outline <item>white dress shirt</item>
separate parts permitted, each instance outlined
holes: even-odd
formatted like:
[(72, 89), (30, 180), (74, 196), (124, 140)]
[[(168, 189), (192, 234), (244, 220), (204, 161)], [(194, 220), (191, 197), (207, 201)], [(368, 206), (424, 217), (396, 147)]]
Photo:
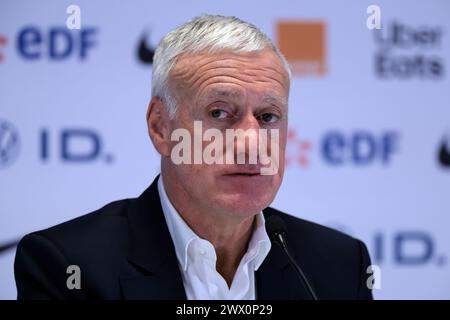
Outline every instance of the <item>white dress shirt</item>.
[(158, 180), (158, 189), (165, 218), (175, 249), (181, 272), (186, 295), (188, 300), (256, 300), (255, 272), (263, 262), (270, 250), (271, 244), (265, 228), (265, 221), (262, 212), (257, 215), (255, 227), (249, 242), (248, 249), (244, 255), (237, 269), (230, 288), (225, 280), (216, 270), (216, 263), (217, 259), (215, 249), (209, 241), (200, 238), (187, 224), (172, 205), (165, 191), (162, 176)]

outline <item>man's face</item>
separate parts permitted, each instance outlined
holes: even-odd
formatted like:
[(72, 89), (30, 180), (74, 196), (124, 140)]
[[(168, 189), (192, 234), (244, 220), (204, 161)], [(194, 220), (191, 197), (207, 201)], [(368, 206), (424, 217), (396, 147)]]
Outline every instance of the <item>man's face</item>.
[[(289, 90), (289, 78), (279, 59), (272, 50), (267, 49), (259, 52), (239, 54), (226, 51), (212, 55), (208, 53), (181, 57), (170, 74), (169, 86), (177, 105), (177, 113), (174, 119), (170, 120), (169, 132), (179, 128), (186, 128), (194, 138), (194, 121), (202, 121), (203, 132), (210, 128), (219, 129), (226, 138), (225, 129), (257, 130), (266, 129), (269, 134), (273, 128), (279, 131), (279, 156), (277, 160), (278, 169), (271, 175), (260, 175), (261, 164), (248, 164), (250, 158), (246, 157), (246, 164), (237, 164), (235, 158), (234, 164), (194, 164), (174, 164), (168, 157), (164, 159), (168, 173), (167, 175), (176, 190), (175, 194), (179, 194), (186, 198), (180, 200), (192, 203), (204, 210), (210, 210), (234, 217), (241, 218), (256, 214), (272, 202), (280, 186), (284, 171), (284, 159), (287, 131), (287, 105)], [(270, 137), (268, 133), (267, 152), (271, 153)], [(246, 153), (251, 143), (248, 139), (245, 147)], [(170, 145), (172, 149), (179, 141), (173, 141)], [(258, 141), (258, 134), (249, 138)], [(211, 142), (203, 142), (203, 148)]]

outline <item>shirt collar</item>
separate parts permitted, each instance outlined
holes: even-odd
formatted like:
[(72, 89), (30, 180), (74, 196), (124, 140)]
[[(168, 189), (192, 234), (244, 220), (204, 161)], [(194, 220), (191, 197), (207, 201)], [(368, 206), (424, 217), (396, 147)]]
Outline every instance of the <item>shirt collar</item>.
[(265, 224), (265, 220), (264, 216), (261, 211), (256, 217), (254, 229), (249, 243), (245, 259), (248, 261), (254, 260), (254, 271), (258, 270), (268, 254), (271, 248), (271, 242), (269, 237), (266, 231)]
[[(187, 224), (173, 206), (168, 197), (164, 187), (162, 173), (158, 180), (158, 190), (165, 219), (172, 239), (174, 243), (177, 258), (184, 271), (186, 271), (188, 266), (188, 249), (190, 244), (195, 240), (200, 238)], [(256, 271), (264, 261), (271, 248), (271, 243), (266, 231), (264, 215), (261, 211), (256, 217), (255, 223), (252, 235), (249, 242), (247, 252), (244, 256), (245, 262), (254, 261), (254, 270)]]
[(176, 253), (178, 261), (182, 266), (185, 272), (187, 268), (187, 263), (188, 256), (187, 251), (190, 243), (194, 240), (199, 238), (194, 232), (187, 224), (182, 218), (173, 206), (168, 197), (164, 187), (162, 175), (159, 176), (158, 183), (158, 189), (160, 197), (162, 207), (166, 222), (172, 239), (174, 243)]

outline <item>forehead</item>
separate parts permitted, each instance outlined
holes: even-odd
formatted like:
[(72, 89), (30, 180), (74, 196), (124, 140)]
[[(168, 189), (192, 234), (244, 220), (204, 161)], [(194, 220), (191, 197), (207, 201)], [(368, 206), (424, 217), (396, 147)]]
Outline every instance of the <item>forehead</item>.
[(230, 98), (240, 98), (244, 92), (249, 90), (259, 92), (261, 97), (266, 100), (273, 99), (278, 99), (287, 96), (289, 89), (289, 78), (288, 74), (280, 60), (273, 50), (266, 49), (261, 51), (248, 53), (237, 53), (229, 51), (223, 51), (212, 54), (206, 52), (202, 52), (195, 55), (187, 55), (180, 58), (174, 67), (170, 76), (171, 80), (183, 85), (186, 88), (204, 97), (215, 97), (220, 96)]

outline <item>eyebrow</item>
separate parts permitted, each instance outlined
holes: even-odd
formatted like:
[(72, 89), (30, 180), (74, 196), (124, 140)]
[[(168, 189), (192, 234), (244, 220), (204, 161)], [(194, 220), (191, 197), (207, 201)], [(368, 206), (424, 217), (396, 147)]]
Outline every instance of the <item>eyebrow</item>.
[(278, 104), (284, 107), (287, 107), (287, 99), (284, 97), (276, 95), (265, 95), (263, 99), (263, 101), (271, 104), (273, 103)]
[[(242, 96), (241, 91), (231, 90), (213, 89), (205, 95), (207, 99), (208, 98), (224, 97), (231, 98), (238, 98)], [(284, 96), (266, 94), (262, 99), (262, 101), (263, 101), (270, 104), (278, 104), (284, 107), (287, 107), (287, 100)]]

